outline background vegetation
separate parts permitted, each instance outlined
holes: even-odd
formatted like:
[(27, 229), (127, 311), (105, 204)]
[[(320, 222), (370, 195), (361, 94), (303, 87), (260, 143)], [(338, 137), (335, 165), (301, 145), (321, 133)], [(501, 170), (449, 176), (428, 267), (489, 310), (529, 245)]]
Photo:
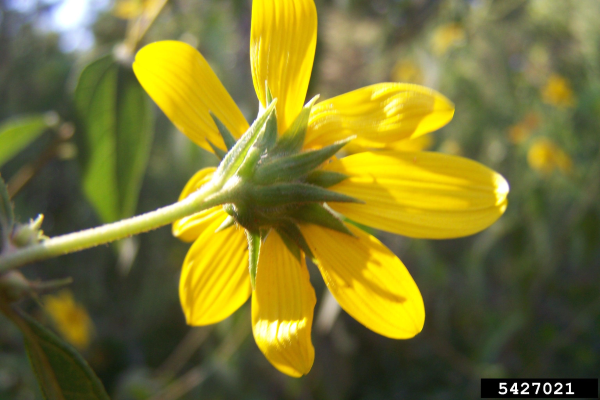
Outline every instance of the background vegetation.
[[(508, 211), (493, 227), (473, 237), (443, 241), (415, 240), (381, 233), (377, 234), (406, 264), (423, 293), (427, 314), (424, 331), (411, 341), (393, 341), (371, 332), (327, 301), (325, 286), (314, 268), (310, 271), (318, 298), (313, 336), (317, 359), (310, 375), (296, 380), (274, 370), (257, 348), (251, 336), (249, 304), (215, 327), (187, 327), (178, 301), (178, 276), (188, 245), (173, 238), (167, 227), (116, 245), (89, 250), (22, 268), (29, 281), (74, 277), (69, 289), (79, 308), (79, 320), (92, 327), (89, 340), (78, 347), (114, 399), (478, 399), (480, 377), (597, 377), (600, 369), (600, 101), (600, 2), (593, 0), (316, 0), (320, 20), (317, 55), (308, 98), (319, 92), (324, 99), (372, 83), (387, 81), (416, 82), (439, 90), (457, 105), (454, 121), (431, 135), (431, 150), (463, 155), (477, 160), (503, 174), (511, 185)], [(1, 175), (8, 184), (21, 222), (44, 213), (43, 231), (50, 237), (97, 225), (110, 218), (98, 211), (104, 195), (94, 203), (84, 189), (91, 144), (73, 91), (82, 67), (123, 40), (126, 24), (107, 10), (99, 13), (93, 25), (95, 44), (91, 50), (64, 52), (59, 34), (40, 27), (57, 3), (40, 2), (28, 12), (19, 12), (14, 1), (0, 0), (0, 124), (12, 124), (27, 115), (43, 115), (41, 134), (14, 157), (0, 157)], [(250, 0), (170, 0), (144, 40), (180, 39), (199, 47), (249, 120), (258, 112), (249, 66)], [(147, 170), (141, 169), (137, 214), (174, 202), (189, 177), (201, 167), (216, 163), (216, 158), (193, 145), (152, 105), (146, 145), (136, 157), (148, 158)], [(19, 332), (6, 318), (0, 318), (0, 399), (41, 399)], [(47, 326), (60, 329), (60, 323), (31, 298), (18, 306)], [(134, 196), (115, 187), (104, 196)], [(125, 205), (117, 212), (127, 214)]]

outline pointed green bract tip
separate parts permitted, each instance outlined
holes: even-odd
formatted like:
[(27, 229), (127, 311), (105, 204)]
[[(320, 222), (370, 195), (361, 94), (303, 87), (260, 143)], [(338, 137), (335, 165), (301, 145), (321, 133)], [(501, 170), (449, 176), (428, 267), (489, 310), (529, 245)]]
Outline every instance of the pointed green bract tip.
[(261, 236), (259, 231), (251, 231), (247, 230), (245, 231), (248, 242), (249, 264), (249, 270), (252, 289), (253, 291), (255, 288), (257, 271), (260, 253), (261, 243)]

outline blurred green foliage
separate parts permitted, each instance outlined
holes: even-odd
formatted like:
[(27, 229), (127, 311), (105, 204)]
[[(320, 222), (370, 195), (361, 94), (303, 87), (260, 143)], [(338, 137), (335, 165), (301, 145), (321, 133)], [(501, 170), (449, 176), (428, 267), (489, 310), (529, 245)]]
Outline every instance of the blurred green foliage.
[(3, 313), (12, 320), (21, 331), (24, 337), (24, 341), (31, 364), (41, 387), (45, 399), (55, 399), (108, 400), (108, 396), (101, 383), (80, 355), (69, 346), (65, 346), (61, 339), (44, 327), (34, 319), (18, 311), (3, 308)]
[(98, 59), (86, 66), (80, 75), (74, 97), (81, 129), (84, 133), (81, 156), (84, 168), (82, 184), (84, 192), (103, 222), (111, 222), (132, 216), (135, 211), (142, 177), (145, 171), (154, 133), (153, 129), (154, 121), (150, 101), (136, 79), (131, 69), (123, 67), (115, 61), (111, 54)]
[[(504, 175), (511, 185), (508, 211), (494, 226), (476, 236), (448, 241), (414, 240), (381, 233), (377, 236), (404, 261), (422, 291), (428, 314), (423, 332), (410, 341), (393, 341), (368, 330), (346, 315), (328, 312), (324, 283), (314, 267), (310, 274), (318, 297), (313, 338), (316, 351), (315, 365), (309, 375), (297, 380), (280, 374), (265, 359), (251, 339), (249, 305), (214, 327), (186, 327), (177, 294), (179, 271), (188, 246), (172, 238), (168, 227), (140, 236), (137, 257), (134, 246), (121, 246), (118, 254), (105, 246), (22, 268), (29, 280), (74, 277), (74, 297), (88, 309), (96, 327), (94, 341), (83, 354), (114, 399), (178, 398), (301, 399), (478, 399), (480, 377), (596, 377), (600, 368), (600, 150), (600, 3), (594, 0), (329, 0), (317, 1), (320, 25), (316, 60), (308, 98), (320, 92), (325, 99), (378, 81), (400, 80), (423, 84), (446, 94), (457, 106), (454, 121), (433, 135), (433, 150), (458, 154), (478, 160)], [(107, 12), (98, 16), (94, 28), (96, 47), (88, 54), (60, 52), (57, 34), (40, 32), (36, 24), (46, 11), (22, 15), (0, 0), (0, 121), (30, 113), (58, 112), (61, 121), (76, 122), (73, 88), (83, 66), (121, 41), (125, 24)], [(233, 0), (217, 1), (171, 0), (150, 31), (145, 41), (172, 39), (187, 41), (200, 49), (248, 119), (253, 119), (258, 108), (249, 68), (250, 1)], [(53, 236), (100, 224), (104, 220), (86, 198), (83, 184), (89, 154), (83, 126), (78, 125), (74, 135), (79, 157), (61, 157), (58, 151), (39, 167), (14, 198), (16, 214), (21, 221), (45, 213), (44, 232)], [(156, 109), (155, 142), (151, 147), (136, 214), (174, 202), (190, 176), (203, 166), (216, 164), (216, 158), (195, 146)], [(19, 332), (3, 318), (0, 324), (0, 398), (40, 399)], [(538, 138), (549, 138), (569, 156), (573, 164), (569, 171), (542, 172), (529, 167), (527, 153)], [(9, 186), (40, 158), (53, 142), (54, 133), (46, 131), (0, 169)], [(50, 322), (33, 299), (19, 305), (46, 324)], [(548, 89), (548, 82), (555, 74), (564, 78), (569, 90)]]

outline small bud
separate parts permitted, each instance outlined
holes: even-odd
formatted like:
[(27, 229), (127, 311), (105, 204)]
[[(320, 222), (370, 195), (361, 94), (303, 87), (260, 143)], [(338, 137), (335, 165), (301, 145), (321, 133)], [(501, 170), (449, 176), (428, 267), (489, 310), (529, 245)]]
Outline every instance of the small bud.
[(14, 228), (10, 239), (13, 245), (17, 247), (26, 247), (38, 243), (44, 239), (43, 231), (40, 229), (44, 218), (41, 213), (35, 220), (30, 220), (29, 224), (16, 224)]
[(31, 286), (29, 281), (18, 271), (8, 271), (0, 276), (0, 296), (9, 302), (15, 302), (27, 296), (31, 293)]

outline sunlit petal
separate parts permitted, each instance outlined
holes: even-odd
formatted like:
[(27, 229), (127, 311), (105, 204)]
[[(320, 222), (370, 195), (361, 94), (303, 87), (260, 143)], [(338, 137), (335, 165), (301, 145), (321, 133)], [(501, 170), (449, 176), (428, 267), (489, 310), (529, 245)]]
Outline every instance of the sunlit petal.
[[(189, 242), (196, 240), (201, 233), (217, 218), (222, 218), (226, 215), (221, 206), (217, 206), (175, 221), (172, 226), (172, 232), (174, 236), (184, 241)], [(205, 168), (197, 172), (187, 183), (179, 197), (179, 202), (185, 198), (205, 184), (209, 182), (216, 168), (215, 167)]]
[(407, 138), (414, 138), (438, 129), (445, 125), (453, 118), (454, 106), (447, 98), (435, 91), (418, 85), (398, 83), (381, 83), (356, 90), (316, 104), (311, 111), (305, 144), (305, 147), (318, 147), (328, 145), (349, 136), (356, 135), (358, 143), (377, 147)]
[(471, 235), (488, 227), (502, 215), (507, 206), (508, 184), (502, 176), (479, 163), (460, 157), (428, 152), (366, 152), (333, 161), (325, 169), (346, 174), (351, 177), (328, 189), (363, 200), (366, 204), (344, 203), (330, 203), (331, 207), (351, 219), (363, 224), (398, 234), (414, 237), (439, 239)]
[(255, 288), (252, 299), (252, 320), (254, 337), (258, 346), (270, 362), (280, 371), (292, 376), (301, 376), (309, 372), (314, 360), (314, 350), (311, 340), (311, 331), (316, 298), (304, 259), (301, 263), (290, 253), (277, 233), (272, 230), (261, 249)]
[(224, 221), (226, 214), (216, 220), (199, 236), (190, 249), (184, 261), (179, 287), (180, 299), (187, 323), (194, 326), (213, 324), (226, 318), (239, 308), (248, 298), (251, 292), (250, 278), (248, 271), (248, 263), (247, 242), (243, 231), (233, 227), (214, 234), (215, 229)]
[(217, 127), (210, 115), (209, 110), (224, 124), (235, 137), (239, 137), (247, 130), (248, 125), (241, 112), (232, 99), (207, 62), (198, 51), (186, 43), (173, 41), (160, 41), (146, 46), (137, 53), (133, 68), (136, 75), (142, 86), (179, 130), (201, 147), (210, 150), (207, 139), (223, 149), (225, 148)]
[(314, 59), (317, 34), (317, 18), (316, 9), (313, 0), (254, 0), (252, 8), (252, 20), (250, 49), (251, 67), (255, 90), (262, 105), (266, 105), (265, 81), (267, 82), (273, 97), (278, 99), (277, 107), (278, 129), (282, 134), (296, 117), (304, 104)]
[(354, 227), (349, 227), (356, 237), (313, 225), (302, 225), (301, 230), (316, 258), (317, 264), (329, 289), (342, 308), (358, 321), (370, 329), (382, 335), (392, 338), (403, 339), (413, 337), (422, 330), (425, 314), (423, 301), (418, 288), (407, 269), (397, 257), (374, 237)]

